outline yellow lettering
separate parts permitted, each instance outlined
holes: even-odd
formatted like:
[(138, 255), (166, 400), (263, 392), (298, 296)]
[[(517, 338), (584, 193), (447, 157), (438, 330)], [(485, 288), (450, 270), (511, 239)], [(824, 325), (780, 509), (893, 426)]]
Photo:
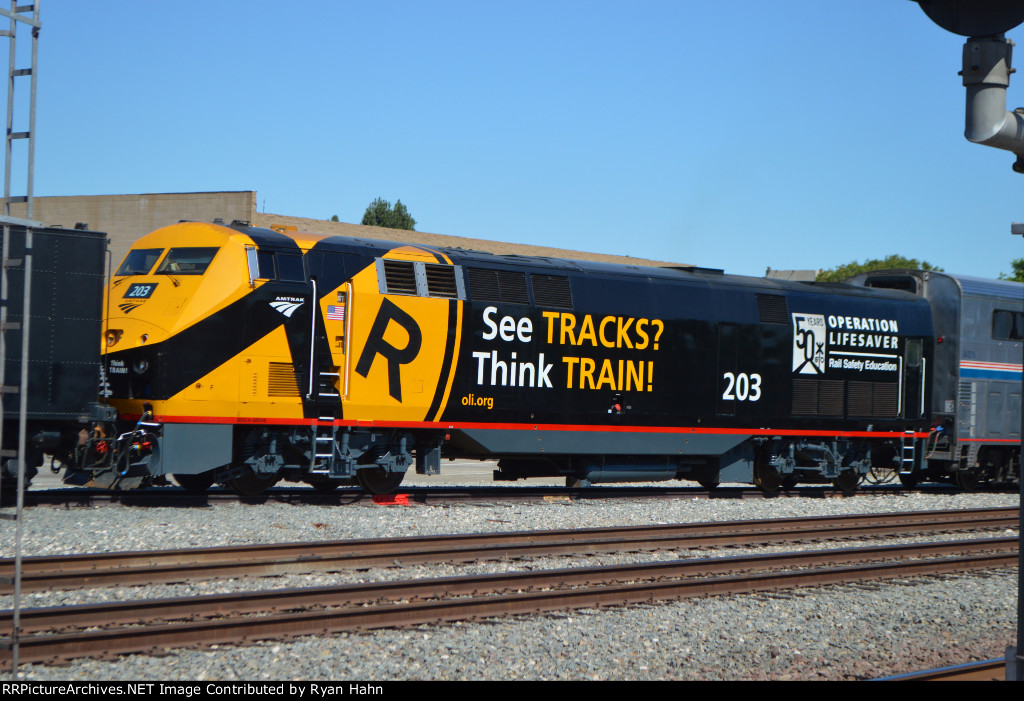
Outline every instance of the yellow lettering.
[(615, 342), (607, 340), (605, 333), (605, 327), (609, 324), (615, 321), (617, 317), (608, 316), (603, 318), (599, 327), (601, 345), (607, 348), (615, 348)]
[(589, 389), (595, 389), (593, 373), (596, 368), (596, 364), (594, 360), (589, 358), (580, 358), (580, 389), (587, 389), (585, 385), (589, 384)]
[(566, 342), (566, 336), (569, 339), (568, 343), (575, 346), (577, 343), (573, 334), (573, 330), (575, 329), (576, 321), (574, 315), (567, 313), (561, 313), (561, 326), (560, 343), (565, 346)]
[(550, 312), (546, 311), (542, 314), (547, 320), (547, 343), (552, 345), (553, 341), (555, 321), (561, 314), (557, 312)]
[(640, 391), (644, 390), (643, 384), (644, 370), (643, 361), (627, 361), (627, 373), (625, 390), (629, 391), (634, 388)]
[(574, 366), (579, 360), (579, 358), (573, 357), (563, 357), (562, 360), (568, 365), (567, 378), (567, 389), (573, 389), (573, 384)]
[(601, 370), (597, 384), (596, 389), (601, 389), (606, 383), (611, 389), (615, 389), (615, 380), (611, 362), (610, 360), (605, 359), (602, 364)]
[(636, 325), (636, 330), (642, 341), (642, 342), (636, 344), (635, 348), (639, 350), (645, 349), (648, 345), (649, 341), (649, 337), (645, 330), (648, 321), (646, 318), (637, 320)]
[(634, 320), (633, 318), (626, 319), (624, 325), (622, 317), (618, 317), (617, 347), (622, 347), (633, 348), (628, 332)]
[(597, 345), (597, 341), (594, 324), (591, 315), (587, 314), (584, 318), (577, 341), (578, 344), (582, 345), (585, 340), (589, 340), (591, 344), (596, 347)]
[(664, 330), (664, 322), (658, 319), (651, 320), (652, 326), (657, 326), (657, 331), (654, 339), (653, 348), (654, 350), (658, 350), (659, 346), (659, 341), (662, 334)]

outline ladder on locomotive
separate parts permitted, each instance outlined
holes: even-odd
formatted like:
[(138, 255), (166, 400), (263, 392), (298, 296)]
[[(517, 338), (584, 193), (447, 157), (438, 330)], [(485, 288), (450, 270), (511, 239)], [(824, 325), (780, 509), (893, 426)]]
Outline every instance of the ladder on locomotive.
[(309, 382), (306, 397), (316, 408), (317, 418), (311, 427), (309, 474), (327, 475), (332, 473), (339, 453), (336, 441), (337, 429), (335, 422), (341, 399), (339, 390), (340, 368), (333, 366), (330, 352), (322, 352), (327, 348), (328, 340), (317, 317), (320, 299), (316, 277), (311, 277), (309, 290), (311, 309), (309, 341)]
[(901, 454), (901, 461), (899, 467), (899, 473), (907, 475), (915, 471), (917, 460), (916, 440), (914, 430), (906, 430), (902, 439)]
[(333, 473), (335, 461), (339, 454), (337, 443), (337, 427), (334, 422), (335, 418), (334, 407), (340, 406), (341, 397), (336, 386), (340, 379), (340, 374), (335, 367), (328, 371), (318, 370), (314, 396), (318, 409), (318, 421), (314, 424), (310, 466), (309, 470), (311, 474), (327, 475)]

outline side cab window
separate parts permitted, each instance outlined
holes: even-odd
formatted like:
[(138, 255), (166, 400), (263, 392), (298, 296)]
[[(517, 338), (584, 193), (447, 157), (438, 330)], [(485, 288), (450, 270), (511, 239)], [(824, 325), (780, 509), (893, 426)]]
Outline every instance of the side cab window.
[(257, 279), (287, 282), (306, 282), (306, 276), (303, 256), (298, 253), (257, 249), (253, 247), (247, 247), (246, 251), (251, 286)]

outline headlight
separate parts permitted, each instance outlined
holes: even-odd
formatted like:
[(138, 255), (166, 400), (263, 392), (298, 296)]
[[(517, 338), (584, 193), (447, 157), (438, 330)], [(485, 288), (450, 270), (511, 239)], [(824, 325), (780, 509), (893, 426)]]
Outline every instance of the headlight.
[(138, 374), (143, 374), (148, 370), (149, 366), (149, 361), (145, 359), (138, 359), (133, 362), (133, 370)]

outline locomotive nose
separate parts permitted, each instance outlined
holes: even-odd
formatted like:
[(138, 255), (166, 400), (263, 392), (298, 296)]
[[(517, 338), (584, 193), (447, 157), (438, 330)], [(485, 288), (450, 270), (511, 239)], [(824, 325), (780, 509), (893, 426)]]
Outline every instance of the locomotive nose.
[(140, 346), (151, 345), (167, 337), (168, 333), (167, 329), (151, 322), (126, 317), (109, 317), (104, 337), (104, 347), (107, 352), (111, 352)]

